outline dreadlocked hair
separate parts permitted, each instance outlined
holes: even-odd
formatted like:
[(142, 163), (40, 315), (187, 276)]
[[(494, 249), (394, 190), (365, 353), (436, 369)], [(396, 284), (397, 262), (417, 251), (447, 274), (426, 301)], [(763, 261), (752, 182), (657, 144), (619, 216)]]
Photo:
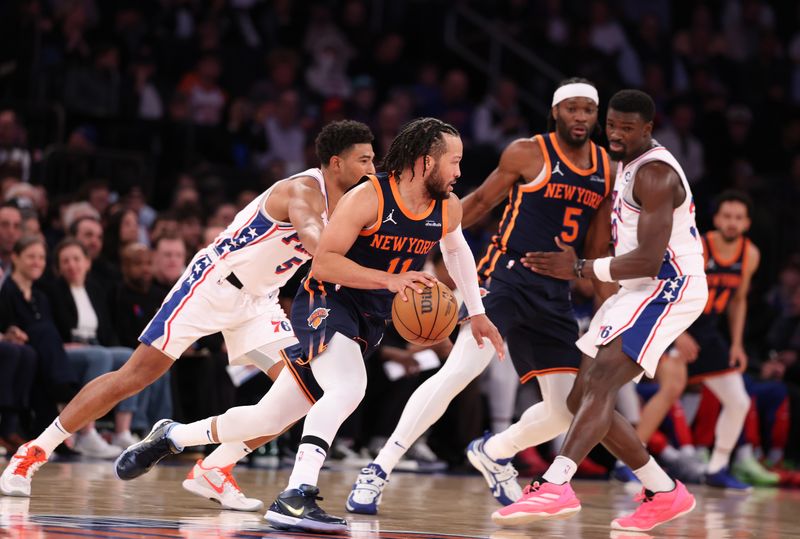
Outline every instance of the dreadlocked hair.
[[(412, 169), (412, 179), (414, 176), (414, 164), (418, 158), (427, 155), (434, 157), (440, 156), (445, 150), (444, 134), (460, 137), (458, 130), (451, 125), (434, 118), (427, 117), (414, 120), (405, 125), (397, 136), (392, 142), (383, 160), (383, 168), (389, 174), (398, 177), (407, 168)], [(423, 159), (423, 175), (427, 169), (427, 163)]]

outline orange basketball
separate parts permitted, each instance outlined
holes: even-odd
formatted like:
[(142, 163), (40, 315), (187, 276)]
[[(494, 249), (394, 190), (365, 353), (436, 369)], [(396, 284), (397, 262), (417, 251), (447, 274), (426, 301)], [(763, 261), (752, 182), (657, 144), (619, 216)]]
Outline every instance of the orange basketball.
[(458, 320), (458, 304), (451, 290), (445, 285), (440, 282), (436, 282), (433, 287), (423, 286), (423, 293), (418, 293), (410, 288), (405, 289), (409, 301), (403, 301), (399, 293), (395, 295), (392, 306), (392, 317), (395, 328), (402, 337), (412, 343), (425, 346), (432, 345), (447, 338), (453, 330)]

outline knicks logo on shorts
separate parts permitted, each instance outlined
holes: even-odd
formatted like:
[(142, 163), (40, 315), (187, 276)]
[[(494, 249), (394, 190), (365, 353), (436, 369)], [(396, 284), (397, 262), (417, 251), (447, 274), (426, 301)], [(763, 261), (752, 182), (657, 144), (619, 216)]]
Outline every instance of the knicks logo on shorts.
[(613, 326), (607, 325), (600, 327), (600, 334), (601, 338), (607, 338), (611, 333), (613, 329)]
[(318, 329), (324, 319), (326, 319), (329, 315), (330, 309), (320, 307), (316, 309), (311, 313), (307, 319), (307, 322), (310, 327), (315, 330)]

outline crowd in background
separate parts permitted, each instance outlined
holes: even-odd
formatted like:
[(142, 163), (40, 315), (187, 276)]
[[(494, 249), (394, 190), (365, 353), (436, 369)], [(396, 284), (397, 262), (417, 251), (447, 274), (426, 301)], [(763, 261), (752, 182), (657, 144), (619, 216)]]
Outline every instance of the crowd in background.
[[(506, 143), (544, 130), (546, 111), (530, 104), (548, 101), (556, 82), (509, 62), (492, 81), (446, 46), (444, 20), (461, 6), (476, 10), (486, 23), (535, 53), (562, 74), (592, 79), (600, 91), (602, 116), (611, 93), (626, 86), (648, 91), (658, 106), (654, 136), (675, 154), (692, 182), (701, 230), (708, 230), (714, 194), (733, 186), (756, 200), (750, 237), (760, 247), (763, 259), (752, 289), (745, 341), (752, 377), (784, 381), (797, 396), (800, 383), (800, 34), (800, 8), (789, 1), (739, 0), (702, 2), (526, 0), (491, 2), (404, 1), (174, 0), (100, 2), (95, 0), (11, 0), (0, 5), (0, 246), (0, 370), (16, 373), (0, 380), (0, 441), (9, 450), (48, 423), (82, 383), (119, 366), (193, 253), (214, 238), (253, 197), (279, 179), (317, 164), (312, 147), (316, 132), (329, 121), (346, 118), (362, 121), (373, 129), (378, 162), (404, 122), (421, 115), (434, 116), (458, 127), (466, 146), (458, 192), (463, 195), (486, 178)], [(76, 437), (73, 448), (102, 457), (163, 416), (190, 421), (257, 398), (268, 382), (259, 376), (237, 387), (228, 375), (223, 340), (214, 335), (199, 342), (176, 364), (169, 378), (119, 407), (103, 422), (113, 433), (103, 439), (91, 425)], [(342, 452), (375, 445), (389, 433), (407, 396), (424, 376), (399, 339), (389, 339), (381, 355), (403, 365), (405, 377), (390, 382), (379, 361), (371, 366), (374, 383), (365, 408), (343, 428)], [(458, 467), (464, 446), (491, 422), (477, 381), (454, 404), (427, 439), (440, 458)], [(497, 212), (466, 233), (477, 256), (496, 228)], [(415, 455), (428, 463), (438, 459), (423, 441)], [(787, 458), (800, 459), (796, 433), (788, 439)], [(592, 302), (576, 288), (576, 303), (584, 309)], [(284, 291), (291, 298), (294, 281)]]

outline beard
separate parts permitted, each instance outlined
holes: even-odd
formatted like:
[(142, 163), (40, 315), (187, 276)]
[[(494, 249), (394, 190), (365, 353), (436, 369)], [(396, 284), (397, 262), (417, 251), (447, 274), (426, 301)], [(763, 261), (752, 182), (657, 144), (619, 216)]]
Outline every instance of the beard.
[(435, 164), (432, 168), (430, 174), (425, 180), (425, 187), (431, 199), (436, 200), (444, 200), (450, 197), (447, 188), (448, 186), (444, 184), (441, 177), (438, 164)]
[(560, 139), (564, 141), (570, 146), (574, 148), (580, 148), (589, 140), (591, 132), (595, 129), (587, 126), (585, 136), (576, 138), (572, 136), (569, 129), (565, 123), (560, 120), (556, 120), (556, 130)]
[(730, 230), (720, 229), (719, 232), (722, 239), (727, 243), (732, 243), (739, 240), (742, 234), (735, 230)]
[(618, 162), (623, 160), (625, 158), (626, 154), (625, 150), (619, 151), (613, 151), (609, 149), (607, 151), (609, 157), (613, 160)]

